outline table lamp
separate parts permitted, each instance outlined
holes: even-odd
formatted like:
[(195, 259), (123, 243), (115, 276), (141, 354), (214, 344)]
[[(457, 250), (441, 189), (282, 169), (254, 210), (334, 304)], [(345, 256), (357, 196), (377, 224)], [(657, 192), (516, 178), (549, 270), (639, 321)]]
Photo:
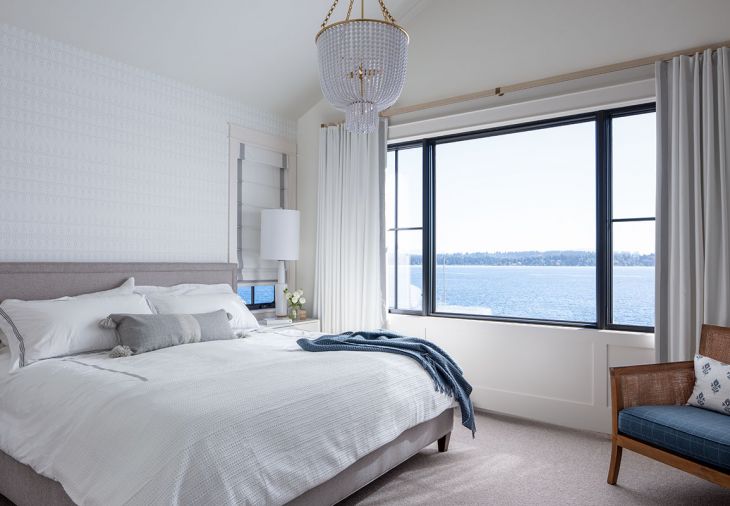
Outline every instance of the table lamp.
[(275, 286), (275, 308), (276, 316), (287, 316), (287, 304), (284, 298), (284, 290), (286, 286), (286, 270), (285, 261), (293, 261), (298, 259), (299, 252), (300, 220), (300, 214), (298, 210), (275, 209), (266, 209), (261, 211), (260, 258), (278, 261), (278, 274)]

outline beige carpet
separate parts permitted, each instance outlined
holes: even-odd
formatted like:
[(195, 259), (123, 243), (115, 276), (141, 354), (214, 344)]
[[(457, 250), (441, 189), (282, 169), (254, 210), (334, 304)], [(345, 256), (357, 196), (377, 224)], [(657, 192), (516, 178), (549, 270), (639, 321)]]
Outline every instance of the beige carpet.
[(610, 453), (609, 436), (566, 429), (497, 415), (479, 414), (477, 420), (477, 438), (472, 440), (469, 431), (459, 425), (454, 428), (448, 453), (439, 454), (433, 445), (344, 501), (343, 505), (557, 505), (730, 505), (730, 491), (629, 451), (625, 450), (617, 487), (608, 485), (606, 479)]

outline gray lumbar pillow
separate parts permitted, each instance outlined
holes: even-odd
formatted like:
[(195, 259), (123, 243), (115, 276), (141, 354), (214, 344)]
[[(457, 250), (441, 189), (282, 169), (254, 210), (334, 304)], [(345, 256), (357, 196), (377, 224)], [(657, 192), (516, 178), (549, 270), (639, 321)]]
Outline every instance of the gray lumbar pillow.
[(232, 339), (236, 338), (229, 323), (229, 315), (224, 309), (209, 313), (188, 315), (138, 314), (114, 314), (99, 322), (102, 327), (115, 329), (120, 345), (129, 349), (133, 354), (137, 354), (177, 345), (207, 341)]

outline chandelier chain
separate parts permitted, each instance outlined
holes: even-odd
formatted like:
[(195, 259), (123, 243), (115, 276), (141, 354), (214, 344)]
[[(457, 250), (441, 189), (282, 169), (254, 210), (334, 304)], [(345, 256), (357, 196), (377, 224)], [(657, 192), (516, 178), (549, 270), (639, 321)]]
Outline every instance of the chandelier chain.
[(321, 25), (321, 28), (325, 28), (337, 5), (339, 1), (340, 0), (334, 0), (334, 1)]
[[(378, 0), (384, 20), (395, 24), (396, 20), (385, 5), (384, 0)], [(334, 0), (324, 20), (321, 25), (321, 28), (325, 28), (338, 4), (339, 0)], [(348, 5), (348, 9), (346, 18), (348, 21), (351, 17), (354, 0), (350, 0)]]
[(384, 0), (379, 0), (380, 7), (385, 20), (390, 22), (392, 23), (396, 23), (395, 19), (391, 14), (385, 5)]

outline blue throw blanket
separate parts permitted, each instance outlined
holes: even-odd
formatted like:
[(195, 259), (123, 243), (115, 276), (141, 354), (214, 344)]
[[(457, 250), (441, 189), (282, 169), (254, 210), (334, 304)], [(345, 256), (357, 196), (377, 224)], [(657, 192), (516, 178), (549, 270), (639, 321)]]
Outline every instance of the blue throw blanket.
[(337, 351), (367, 351), (392, 353), (404, 355), (417, 361), (428, 373), (434, 381), (436, 390), (451, 396), (459, 403), (462, 415), (462, 424), (472, 431), (473, 437), (476, 430), (472, 403), (469, 397), (472, 390), (471, 385), (464, 379), (462, 371), (449, 355), (436, 345), (423, 339), (408, 337), (385, 331), (368, 332), (363, 330), (355, 332), (346, 332), (339, 335), (324, 335), (318, 338), (311, 340), (303, 338), (296, 341), (303, 350), (314, 352)]

